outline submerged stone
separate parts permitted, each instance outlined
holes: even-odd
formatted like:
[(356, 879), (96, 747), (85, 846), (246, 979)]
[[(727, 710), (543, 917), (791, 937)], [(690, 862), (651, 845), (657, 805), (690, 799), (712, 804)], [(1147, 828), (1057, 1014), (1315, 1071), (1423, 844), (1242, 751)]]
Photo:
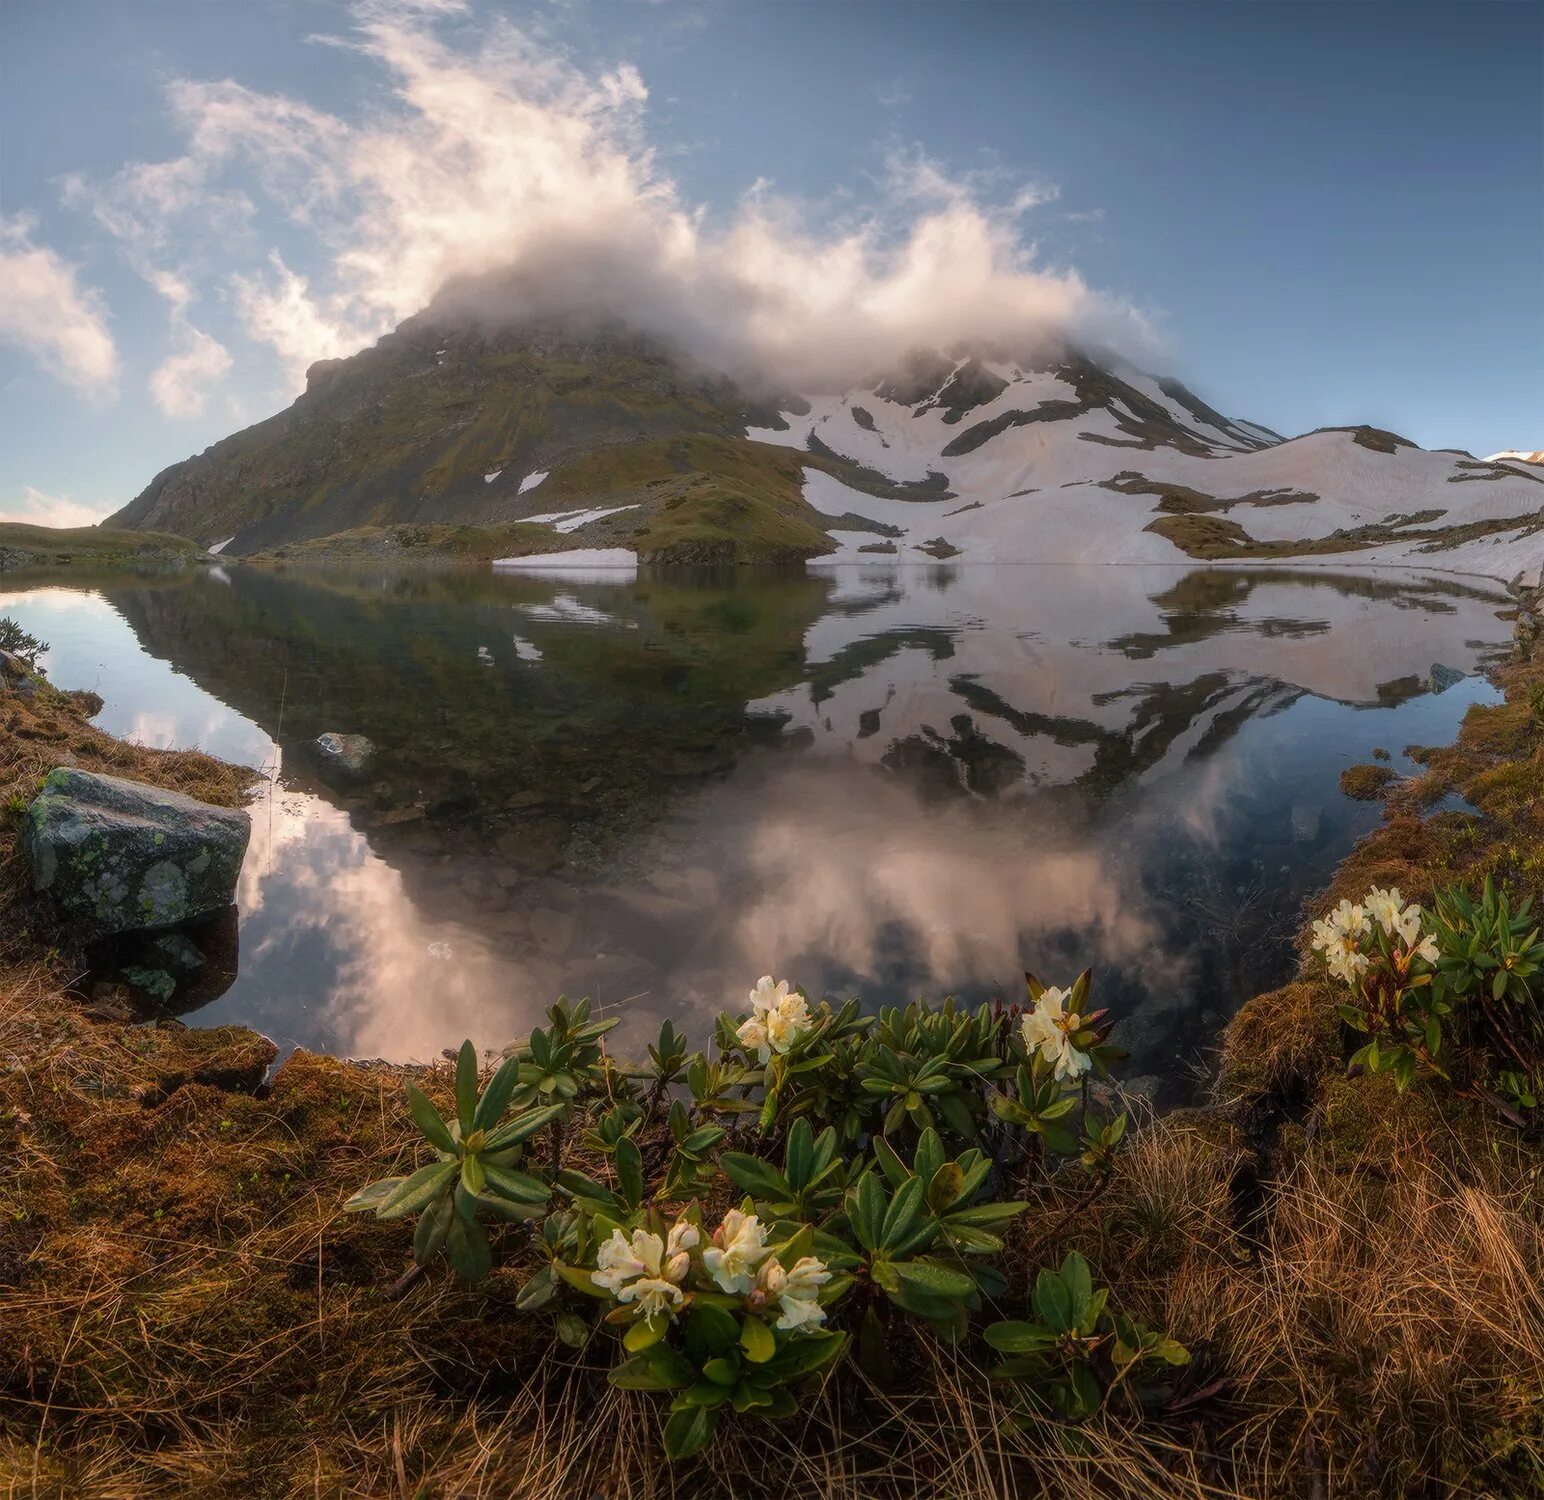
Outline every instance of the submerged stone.
[(328, 732), (318, 737), (312, 748), (325, 768), (350, 776), (361, 776), (366, 772), (373, 757), (375, 748), (373, 742), (365, 735)]
[(63, 767), (51, 771), (28, 812), (25, 837), (36, 890), (49, 892), (60, 912), (79, 921), (93, 935), (170, 927), (230, 906), (251, 830), (247, 812), (208, 805), (178, 793), (119, 778)]

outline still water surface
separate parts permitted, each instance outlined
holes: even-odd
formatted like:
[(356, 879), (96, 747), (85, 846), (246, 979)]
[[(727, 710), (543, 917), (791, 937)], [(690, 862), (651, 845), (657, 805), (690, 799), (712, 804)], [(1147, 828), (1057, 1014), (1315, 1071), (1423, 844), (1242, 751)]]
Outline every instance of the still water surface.
[[(925, 994), (1020, 998), (1024, 967), (1062, 983), (1087, 963), (1133, 1057), (1126, 1072), (1166, 1101), (1184, 1096), (1221, 1024), (1244, 997), (1284, 977), (1299, 913), (1378, 810), (1340, 795), (1338, 773), (1373, 752), (1450, 741), (1466, 706), (1495, 696), (1475, 674), (1509, 639), (1501, 591), (1481, 580), (1388, 571), (973, 567), (654, 578), (498, 576), (465, 572), (279, 574), (237, 567), (194, 576), (9, 575), (0, 584), (0, 610), (52, 644), (44, 664), (57, 684), (100, 692), (103, 727), (151, 746), (195, 746), (263, 770), (240, 890), (240, 967), (229, 990), (196, 1012), (200, 1023), (247, 1022), (282, 1042), (357, 1056), (428, 1058), (467, 1035), (491, 1048), (522, 1032), (559, 991), (620, 1009), (633, 1045), (666, 1014), (705, 1021), (769, 970), (823, 994), (859, 993), (870, 1005)], [(327, 730), (369, 735), (377, 754), (362, 781), (327, 780), (308, 746)]]

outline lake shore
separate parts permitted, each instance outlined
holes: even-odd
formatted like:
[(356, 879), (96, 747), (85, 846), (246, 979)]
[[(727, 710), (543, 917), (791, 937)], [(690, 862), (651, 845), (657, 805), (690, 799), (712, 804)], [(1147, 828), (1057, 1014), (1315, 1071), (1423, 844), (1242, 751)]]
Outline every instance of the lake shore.
[[(1015, 1280), (1077, 1248), (1125, 1305), (1190, 1346), (1194, 1360), (1181, 1392), (1140, 1427), (1103, 1418), (1076, 1453), (1004, 1427), (999, 1399), (963, 1355), (921, 1339), (905, 1394), (832, 1396), (801, 1423), (737, 1433), (694, 1470), (671, 1474), (644, 1430), (654, 1419), (639, 1398), (604, 1384), (605, 1350), (563, 1350), (513, 1303), (531, 1268), (508, 1231), (499, 1268), (474, 1289), (440, 1271), (393, 1297), (409, 1253), (402, 1226), (341, 1215), (341, 1203), (365, 1181), (403, 1167), (411, 1134), (400, 1082), (410, 1074), (443, 1101), (449, 1069), (409, 1069), (295, 1053), (268, 1079), (275, 1048), (249, 1029), (130, 1023), (73, 991), (79, 960), (29, 889), (17, 833), (39, 777), (62, 762), (171, 787), (224, 806), (241, 803), (253, 774), (194, 752), (143, 751), (91, 727), (92, 699), (48, 690), (0, 696), (0, 782), (9, 805), (0, 834), (0, 1049), (0, 1123), (12, 1168), (0, 1192), (0, 1475), (19, 1493), (649, 1494), (911, 1494), (947, 1483), (956, 1494), (1403, 1494), (1426, 1488), (1518, 1493), (1544, 1442), (1538, 1298), (1544, 1239), (1527, 1199), (1541, 1162), (1537, 1146), (1485, 1104), (1428, 1082), (1398, 1096), (1387, 1076), (1347, 1079), (1335, 993), (1307, 955), (1294, 982), (1248, 1002), (1223, 1034), (1213, 1105), (1144, 1123), (1108, 1191), (1088, 1205), (1072, 1173), (1018, 1223), (1006, 1267)], [(1505, 701), (1471, 708), (1455, 745), (1419, 752), (1422, 775), (1386, 784), (1387, 817), (1344, 861), (1318, 909), (1380, 883), (1422, 902), (1443, 885), (1494, 876), (1521, 893), (1539, 888), (1542, 652), (1529, 636), (1492, 676)], [(1428, 812), (1456, 791), (1467, 807)]]

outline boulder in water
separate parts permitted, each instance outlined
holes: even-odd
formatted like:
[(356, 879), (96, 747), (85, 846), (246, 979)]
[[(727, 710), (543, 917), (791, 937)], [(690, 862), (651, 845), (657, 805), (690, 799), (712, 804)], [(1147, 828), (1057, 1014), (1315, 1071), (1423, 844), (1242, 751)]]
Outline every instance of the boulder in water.
[(25, 836), (36, 890), (49, 892), (60, 912), (78, 921), (90, 936), (171, 927), (230, 906), (251, 831), (247, 812), (208, 805), (184, 795), (123, 779), (60, 766), (49, 774), (28, 812)]
[(373, 757), (375, 748), (372, 741), (364, 735), (327, 732), (318, 737), (312, 748), (325, 769), (350, 777), (358, 777), (365, 774)]

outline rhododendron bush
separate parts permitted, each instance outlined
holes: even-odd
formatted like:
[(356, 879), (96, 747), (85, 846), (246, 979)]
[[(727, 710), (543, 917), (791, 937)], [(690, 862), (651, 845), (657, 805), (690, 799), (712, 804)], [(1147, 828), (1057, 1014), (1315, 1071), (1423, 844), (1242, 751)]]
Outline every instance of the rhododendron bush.
[[(423, 1268), (443, 1253), (460, 1277), (479, 1281), (499, 1255), (524, 1273), (516, 1305), (574, 1348), (614, 1339), (609, 1378), (620, 1387), (664, 1393), (663, 1447), (673, 1459), (701, 1450), (727, 1420), (786, 1417), (851, 1358), (881, 1387), (898, 1382), (897, 1343), (920, 1336), (986, 1346), (1004, 1356), (991, 1373), (1014, 1386), (1013, 1421), (1079, 1423), (1113, 1400), (1139, 1416), (1188, 1352), (1112, 1303), (1079, 1255), (1025, 1274), (1036, 1252), (1019, 1225), (1036, 1199), (1055, 1200), (1054, 1237), (1118, 1175), (1128, 1122), (1109, 1068), (1121, 1058), (1085, 971), (1066, 989), (1028, 978), (1023, 1005), (915, 1002), (865, 1015), (856, 1000), (815, 1000), (785, 980), (762, 977), (739, 1012), (718, 1017), (709, 1047), (694, 1051), (669, 1020), (637, 1066), (617, 1060), (604, 1041), (618, 1018), (593, 1019), (588, 1002), (559, 1001), (483, 1083), (474, 1045), (464, 1043), (456, 1061), (451, 1115), (410, 1084), (407, 1098), (429, 1158), (409, 1175), (369, 1185), (346, 1206), (390, 1218), (418, 1215), (413, 1258)], [(1350, 1072), (1389, 1070), (1404, 1089), (1426, 1074), (1472, 1091), (1515, 1119), (1539, 1094), (1540, 1030), (1531, 982), (1544, 958), (1537, 931), (1488, 886), (1479, 901), (1451, 891), (1428, 910), (1380, 887), (1315, 921), (1311, 941), (1339, 995)]]

